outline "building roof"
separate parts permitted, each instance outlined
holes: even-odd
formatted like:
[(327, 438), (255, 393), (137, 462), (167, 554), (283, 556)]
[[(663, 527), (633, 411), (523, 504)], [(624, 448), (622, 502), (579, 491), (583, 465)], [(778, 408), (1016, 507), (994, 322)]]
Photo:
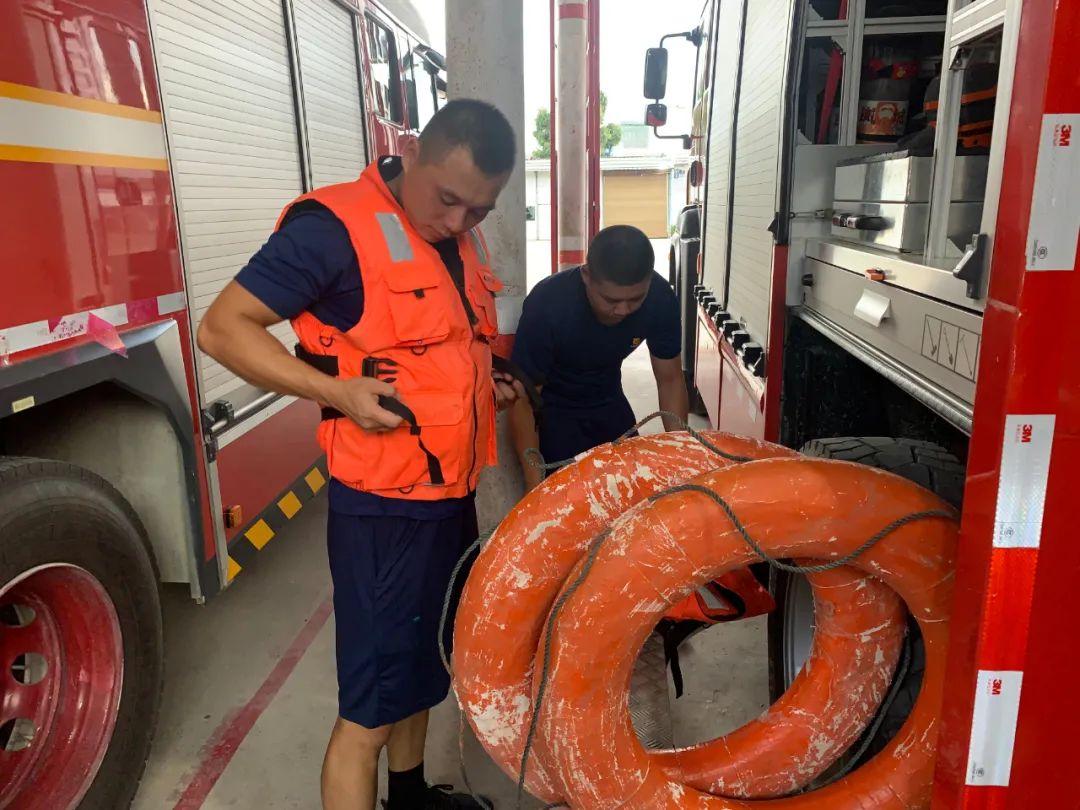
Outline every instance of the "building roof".
[[(600, 163), (601, 171), (670, 171), (675, 168), (687, 168), (692, 160), (690, 156), (643, 155), (635, 156), (601, 157)], [(527, 159), (526, 164), (526, 172), (545, 172), (550, 170), (550, 161), (546, 159)]]

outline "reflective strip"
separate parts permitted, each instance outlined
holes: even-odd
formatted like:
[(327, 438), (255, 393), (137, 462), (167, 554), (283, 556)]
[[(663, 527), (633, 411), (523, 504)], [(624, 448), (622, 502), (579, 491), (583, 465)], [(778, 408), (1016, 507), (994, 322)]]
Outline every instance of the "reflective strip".
[(414, 257), (413, 250), (403, 226), (397, 215), (391, 212), (378, 212), (376, 217), (383, 234), (391, 261), (396, 262), (411, 261)]
[(1074, 271), (1077, 242), (1080, 231), (1080, 113), (1044, 115), (1043, 119), (1028, 228), (1027, 259), (1026, 269), (1033, 271)]
[(157, 111), (93, 99), (67, 93), (47, 90), (41, 88), (4, 81), (0, 81), (0, 97), (15, 99), (68, 108), (72, 109), (161, 124), (163, 115)]
[(6, 159), (40, 162), (72, 163), (82, 160), (92, 164), (133, 162), (139, 168), (167, 168), (164, 135), (161, 123), (19, 99), (0, 97), (0, 144), (4, 145)]
[(504, 335), (515, 335), (519, 324), (524, 300), (524, 296), (496, 296), (495, 301), (499, 334)]
[(994, 546), (1001, 548), (1037, 548), (1040, 542), (1056, 416), (1047, 414), (1025, 415), (1007, 415), (1005, 429), (995, 524)]
[(978, 675), (968, 761), (966, 783), (972, 786), (1008, 786), (1010, 781), (1022, 684), (1023, 673), (1016, 671), (993, 671), (979, 670)]
[(702, 600), (707, 608), (712, 611), (729, 611), (734, 610), (734, 606), (726, 600), (723, 599), (706, 586), (702, 586), (695, 589), (696, 592)]
[(182, 310), (186, 307), (186, 300), (185, 295), (182, 291), (165, 295), (159, 296), (157, 300), (158, 315), (163, 315), (168, 314)]
[(489, 258), (482, 239), (475, 229), (469, 231), (469, 235), (472, 241), (477, 254), (481, 263), (486, 265), (489, 264)]
[(140, 325), (184, 308), (184, 292), (179, 292), (155, 298), (113, 305), (77, 313), (60, 315), (49, 319), (0, 329), (0, 358), (70, 339), (84, 336), (101, 340), (101, 326), (117, 327), (128, 325)]

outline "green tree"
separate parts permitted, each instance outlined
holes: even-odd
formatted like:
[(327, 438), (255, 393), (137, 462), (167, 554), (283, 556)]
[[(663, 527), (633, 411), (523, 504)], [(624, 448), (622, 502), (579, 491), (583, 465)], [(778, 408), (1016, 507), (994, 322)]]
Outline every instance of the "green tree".
[(534, 136), (538, 145), (531, 155), (533, 159), (542, 158), (550, 158), (551, 154), (551, 139), (550, 114), (548, 108), (541, 108), (536, 115), (534, 125)]
[[(542, 108), (537, 111), (534, 122), (534, 137), (538, 145), (530, 156), (535, 159), (545, 159), (551, 157), (551, 137), (550, 114), (548, 108)], [(621, 127), (617, 124), (607, 124), (601, 126), (601, 155), (610, 156), (613, 150), (621, 141), (622, 136)], [(601, 122), (606, 115), (607, 101), (606, 94), (600, 93), (600, 102)]]
[(601, 142), (601, 154), (606, 157), (611, 155), (614, 149), (621, 141), (622, 136), (621, 127), (617, 124), (604, 124), (602, 123), (606, 115), (606, 110), (608, 101), (605, 93), (601, 91), (600, 96), (601, 128), (600, 132)]

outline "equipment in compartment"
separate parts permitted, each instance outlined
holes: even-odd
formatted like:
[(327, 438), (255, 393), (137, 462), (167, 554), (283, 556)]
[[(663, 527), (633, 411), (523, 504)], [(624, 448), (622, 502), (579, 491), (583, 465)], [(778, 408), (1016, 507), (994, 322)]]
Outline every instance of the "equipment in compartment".
[[(832, 225), (833, 235), (844, 239), (904, 252), (920, 252), (925, 244), (932, 177), (932, 158), (913, 155), (906, 150), (840, 162), (836, 168)], [(979, 230), (988, 161), (986, 156), (964, 156), (956, 159), (949, 215), (949, 236), (958, 246), (966, 243)]]

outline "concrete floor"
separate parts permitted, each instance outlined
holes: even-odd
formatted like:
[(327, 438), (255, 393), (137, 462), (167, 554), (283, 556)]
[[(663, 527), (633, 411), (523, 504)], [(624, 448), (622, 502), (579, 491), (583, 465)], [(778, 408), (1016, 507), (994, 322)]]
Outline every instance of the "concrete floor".
[[(266, 810), (319, 807), (318, 778), (324, 747), (336, 710), (332, 615), (328, 615), (329, 580), (324, 549), (325, 498), (312, 502), (239, 577), (231, 588), (205, 606), (194, 605), (183, 588), (168, 588), (164, 595), (166, 627), (166, 683), (156, 742), (134, 806), (137, 810), (251, 808)], [(765, 621), (751, 620), (713, 628), (686, 643), (682, 657), (687, 694), (672, 705), (675, 744), (684, 745), (715, 737), (755, 717), (767, 704)], [(458, 711), (452, 698), (434, 712), (427, 750), (428, 780), (459, 784)], [(491, 798), (499, 810), (515, 807), (514, 785), (489, 761), (469, 733), (465, 740), (465, 760), (474, 788)], [(625, 388), (640, 416), (657, 408), (647, 352), (638, 350), (624, 365)]]

